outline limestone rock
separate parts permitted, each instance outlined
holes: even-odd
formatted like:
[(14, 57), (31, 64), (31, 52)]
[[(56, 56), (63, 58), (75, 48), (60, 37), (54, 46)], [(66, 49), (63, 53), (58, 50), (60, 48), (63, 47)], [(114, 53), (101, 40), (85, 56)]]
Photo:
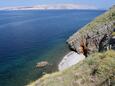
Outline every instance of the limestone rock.
[(104, 14), (96, 18), (95, 20), (88, 24), (84, 27), (82, 28), (70, 37), (67, 41), (67, 44), (68, 42), (70, 48), (75, 51), (79, 53), (83, 52), (83, 54), (87, 56), (87, 54), (89, 54), (93, 52), (99, 51), (103, 51), (103, 50), (107, 49), (108, 44), (111, 37), (112, 32), (114, 31), (115, 23), (115, 9), (114, 7), (112, 8)]
[(66, 55), (64, 57), (60, 63), (59, 63), (58, 67), (59, 71), (62, 71), (76, 64), (85, 59), (85, 56), (83, 54), (79, 54), (73, 51), (70, 52)]

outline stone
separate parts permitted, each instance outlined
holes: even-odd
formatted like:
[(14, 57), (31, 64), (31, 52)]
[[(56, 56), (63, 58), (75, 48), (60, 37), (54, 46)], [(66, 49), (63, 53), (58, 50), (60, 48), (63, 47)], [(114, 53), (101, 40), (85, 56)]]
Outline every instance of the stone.
[(50, 64), (46, 61), (40, 61), (42, 62), (38, 62), (36, 66), (36, 67), (41, 68), (45, 67)]
[(76, 64), (85, 59), (85, 56), (83, 54), (79, 54), (73, 51), (70, 52), (66, 55), (64, 57), (60, 63), (59, 63), (58, 67), (59, 71), (62, 71)]

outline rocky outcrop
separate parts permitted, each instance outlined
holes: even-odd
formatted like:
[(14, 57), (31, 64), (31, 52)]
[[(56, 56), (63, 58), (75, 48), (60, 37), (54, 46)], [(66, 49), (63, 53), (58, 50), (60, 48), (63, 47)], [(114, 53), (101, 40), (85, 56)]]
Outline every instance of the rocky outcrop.
[[(65, 70), (61, 71), (51, 74), (47, 74), (43, 76), (43, 77), (28, 85), (29, 86), (115, 86), (115, 51), (113, 50), (112, 50), (105, 52), (98, 53), (95, 51), (102, 51), (108, 49), (115, 49), (115, 7), (114, 5), (111, 9), (102, 15), (96, 18), (95, 20), (88, 24), (70, 37), (67, 41), (71, 49), (79, 53), (82, 53), (87, 56), (87, 54), (89, 54), (93, 52), (95, 52), (87, 57), (85, 60), (80, 62), (81, 63), (76, 64), (69, 68)], [(73, 53), (69, 53), (60, 64), (65, 66), (64, 61), (67, 61), (67, 57), (69, 57)], [(73, 63), (75, 59), (72, 59), (72, 63)], [(76, 58), (77, 58), (76, 54), (75, 57)], [(70, 59), (71, 61), (71, 58)]]
[(77, 54), (76, 52), (72, 51), (70, 52), (66, 55), (64, 57), (60, 63), (59, 63), (58, 67), (59, 71), (62, 71), (69, 68), (70, 67), (76, 64), (85, 59), (85, 56), (82, 54)]
[(68, 42), (70, 48), (75, 51), (79, 53), (82, 53), (87, 56), (87, 54), (89, 54), (93, 52), (106, 50), (109, 44), (110, 38), (111, 40), (111, 35), (114, 30), (115, 26), (115, 6), (114, 6), (110, 9), (108, 9), (110, 10), (106, 12), (102, 15), (96, 18), (95, 20), (88, 24), (84, 27), (71, 36), (67, 41), (67, 44)]
[(110, 46), (108, 48), (114, 49), (115, 51), (115, 30), (114, 28), (114, 32), (113, 32), (109, 42)]

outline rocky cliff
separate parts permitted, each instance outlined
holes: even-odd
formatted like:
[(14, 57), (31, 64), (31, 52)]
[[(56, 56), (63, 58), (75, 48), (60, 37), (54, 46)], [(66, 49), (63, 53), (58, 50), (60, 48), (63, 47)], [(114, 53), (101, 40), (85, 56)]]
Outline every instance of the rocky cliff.
[(60, 72), (58, 72), (51, 74), (47, 74), (38, 80), (28, 85), (29, 86), (115, 86), (115, 51), (108, 51), (104, 53), (95, 53), (91, 55), (86, 58), (87, 59), (81, 62), (76, 65), (75, 65), (68, 69)]
[[(102, 15), (98, 17), (90, 23), (88, 24), (70, 37), (67, 41), (67, 42), (72, 50), (76, 51), (76, 52), (85, 54), (87, 56), (88, 54), (88, 56), (85, 60), (80, 62), (65, 70), (51, 74), (47, 74), (42, 77), (29, 85), (27, 86), (115, 86), (115, 47), (115, 6), (114, 6)], [(105, 51), (103, 50), (108, 50), (105, 52), (97, 52), (100, 51)], [(109, 49), (113, 49), (114, 50), (109, 50)]]
[(72, 50), (77, 51), (79, 53), (84, 53), (86, 55), (93, 52), (98, 51), (102, 51), (108, 49), (109, 45), (109, 40), (110, 42), (111, 35), (113, 32), (115, 28), (115, 6), (114, 6), (110, 9), (108, 9), (110, 10), (106, 12), (102, 15), (98, 17), (93, 21), (85, 26), (81, 29), (72, 35), (67, 41), (67, 42)]

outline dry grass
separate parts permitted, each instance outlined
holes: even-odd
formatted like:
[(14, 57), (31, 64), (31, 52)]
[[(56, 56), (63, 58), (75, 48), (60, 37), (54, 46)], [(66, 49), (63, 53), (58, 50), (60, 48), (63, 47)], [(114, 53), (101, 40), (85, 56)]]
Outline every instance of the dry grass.
[(61, 72), (57, 72), (52, 74), (48, 74), (44, 76), (40, 79), (36, 81), (29, 85), (27, 86), (108, 86), (108, 84), (111, 84), (111, 86), (115, 85), (115, 74), (114, 76), (115, 70), (115, 51), (106, 51), (108, 52), (101, 53), (97, 53), (93, 54), (87, 58), (83, 61), (76, 65), (75, 65), (72, 67), (68, 69)]

